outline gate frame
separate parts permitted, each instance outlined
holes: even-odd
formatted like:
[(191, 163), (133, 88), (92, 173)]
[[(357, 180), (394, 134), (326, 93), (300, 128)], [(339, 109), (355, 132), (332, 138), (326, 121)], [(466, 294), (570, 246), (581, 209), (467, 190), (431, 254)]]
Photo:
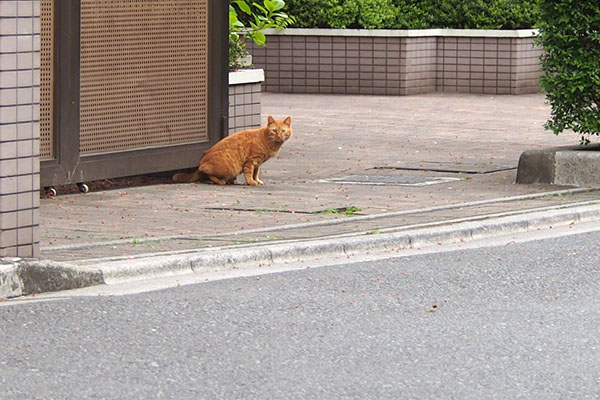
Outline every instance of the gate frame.
[(71, 2), (67, 5), (55, 8), (54, 50), (54, 72), (53, 133), (54, 159), (41, 161), (41, 187), (49, 187), (59, 185), (88, 182), (95, 180), (128, 176), (189, 168), (198, 165), (202, 152), (228, 134), (228, 3), (221, 0), (208, 0), (208, 91), (207, 118), (208, 142), (176, 145), (166, 147), (129, 150), (92, 155), (81, 155), (79, 151), (80, 131), (80, 1)]

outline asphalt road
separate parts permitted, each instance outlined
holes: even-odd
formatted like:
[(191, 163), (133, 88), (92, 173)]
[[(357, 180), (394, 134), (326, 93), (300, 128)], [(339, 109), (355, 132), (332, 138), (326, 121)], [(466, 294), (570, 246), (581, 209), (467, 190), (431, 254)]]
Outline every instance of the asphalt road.
[(599, 231), (537, 241), (395, 258), (215, 281), (123, 296), (59, 297), (47, 301), (5, 302), (0, 307), (0, 399), (444, 399), (579, 399), (600, 397), (600, 259), (598, 255)]

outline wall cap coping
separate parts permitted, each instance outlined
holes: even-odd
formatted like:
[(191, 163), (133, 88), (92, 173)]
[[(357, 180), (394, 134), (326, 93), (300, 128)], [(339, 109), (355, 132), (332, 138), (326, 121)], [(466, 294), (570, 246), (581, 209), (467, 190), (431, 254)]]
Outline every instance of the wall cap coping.
[(244, 69), (236, 71), (232, 72), (229, 72), (229, 85), (237, 85), (242, 84), (257, 83), (265, 81), (264, 69)]
[(265, 29), (264, 33), (268, 35), (303, 36), (327, 36), (350, 37), (435, 37), (439, 36), (444, 37), (487, 37), (510, 38), (526, 38), (538, 36), (538, 29), (500, 30), (470, 29), (417, 29), (403, 30), (381, 29), (320, 29), (298, 28), (288, 28), (279, 31), (273, 28)]

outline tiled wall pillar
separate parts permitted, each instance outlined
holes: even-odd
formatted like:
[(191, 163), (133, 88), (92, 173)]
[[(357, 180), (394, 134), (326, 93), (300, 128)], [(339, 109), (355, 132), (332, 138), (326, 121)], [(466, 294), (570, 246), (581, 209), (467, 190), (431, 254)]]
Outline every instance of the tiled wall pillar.
[(40, 0), (0, 0), (0, 196), (0, 257), (39, 257), (39, 122)]
[(243, 130), (262, 126), (261, 117), (261, 104), (262, 82), (264, 79), (264, 72), (261, 70), (245, 70), (229, 74), (229, 107), (228, 130), (228, 134)]
[(526, 38), (520, 38), (512, 40), (512, 51), (515, 56), (513, 62), (513, 68), (514, 78), (512, 84), (512, 94), (523, 94), (538, 93), (540, 90), (539, 81), (543, 74), (541, 67), (541, 63), (540, 58), (544, 52), (543, 48), (534, 44), (532, 39)]
[(402, 42), (405, 43), (402, 55), (402, 59), (406, 66), (404, 73), (401, 77), (403, 90), (400, 93), (404, 95), (409, 95), (436, 92), (436, 81), (437, 73), (436, 69), (437, 45), (437, 37), (409, 37), (403, 38)]

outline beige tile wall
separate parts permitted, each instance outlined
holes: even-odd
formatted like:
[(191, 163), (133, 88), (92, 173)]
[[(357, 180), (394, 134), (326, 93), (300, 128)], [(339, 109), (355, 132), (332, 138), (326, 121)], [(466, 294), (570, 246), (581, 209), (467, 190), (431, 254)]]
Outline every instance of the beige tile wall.
[(249, 83), (247, 84), (238, 84), (229, 86), (229, 116), (228, 120), (229, 128), (228, 130), (229, 134), (242, 130), (261, 126), (261, 83)]
[(403, 76), (405, 90), (400, 93), (404, 95), (436, 92), (437, 64), (437, 41), (435, 37), (425, 37), (423, 38), (404, 38), (402, 41), (406, 43), (403, 55), (403, 61), (406, 65), (405, 73)]
[(512, 91), (513, 94), (521, 94), (538, 93), (540, 90), (539, 83), (542, 72), (540, 65), (540, 57), (543, 53), (543, 49), (538, 46), (533, 46), (531, 39), (523, 38), (513, 40), (513, 51), (516, 55), (514, 68), (515, 78), (513, 82)]
[(277, 92), (404, 95), (439, 91), (496, 94), (515, 94), (539, 92), (538, 83), (541, 75), (539, 57), (542, 51), (539, 47), (534, 47), (532, 37), (474, 37), (430, 36), (417, 37), (405, 36), (344, 36), (286, 35), (268, 35), (267, 48), (249, 45), (255, 67), (265, 69), (264, 91)]
[(459, 38), (443, 37), (438, 39), (438, 78), (437, 85), (440, 90), (446, 92), (458, 92), (496, 94), (510, 94), (514, 76), (513, 63), (514, 55), (511, 49), (512, 38)]
[(0, 175), (0, 257), (37, 257), (39, 253), (39, 120), (39, 62), (40, 58), (39, 17), (39, 0), (1, 0), (0, 5)]
[(407, 67), (402, 57), (403, 43), (397, 38), (348, 37), (324, 36), (271, 36), (268, 40), (268, 47), (250, 46), (253, 57), (253, 62), (256, 67), (265, 69), (265, 82), (262, 88), (266, 91), (304, 93), (360, 94), (401, 94), (406, 84), (403, 74)]

